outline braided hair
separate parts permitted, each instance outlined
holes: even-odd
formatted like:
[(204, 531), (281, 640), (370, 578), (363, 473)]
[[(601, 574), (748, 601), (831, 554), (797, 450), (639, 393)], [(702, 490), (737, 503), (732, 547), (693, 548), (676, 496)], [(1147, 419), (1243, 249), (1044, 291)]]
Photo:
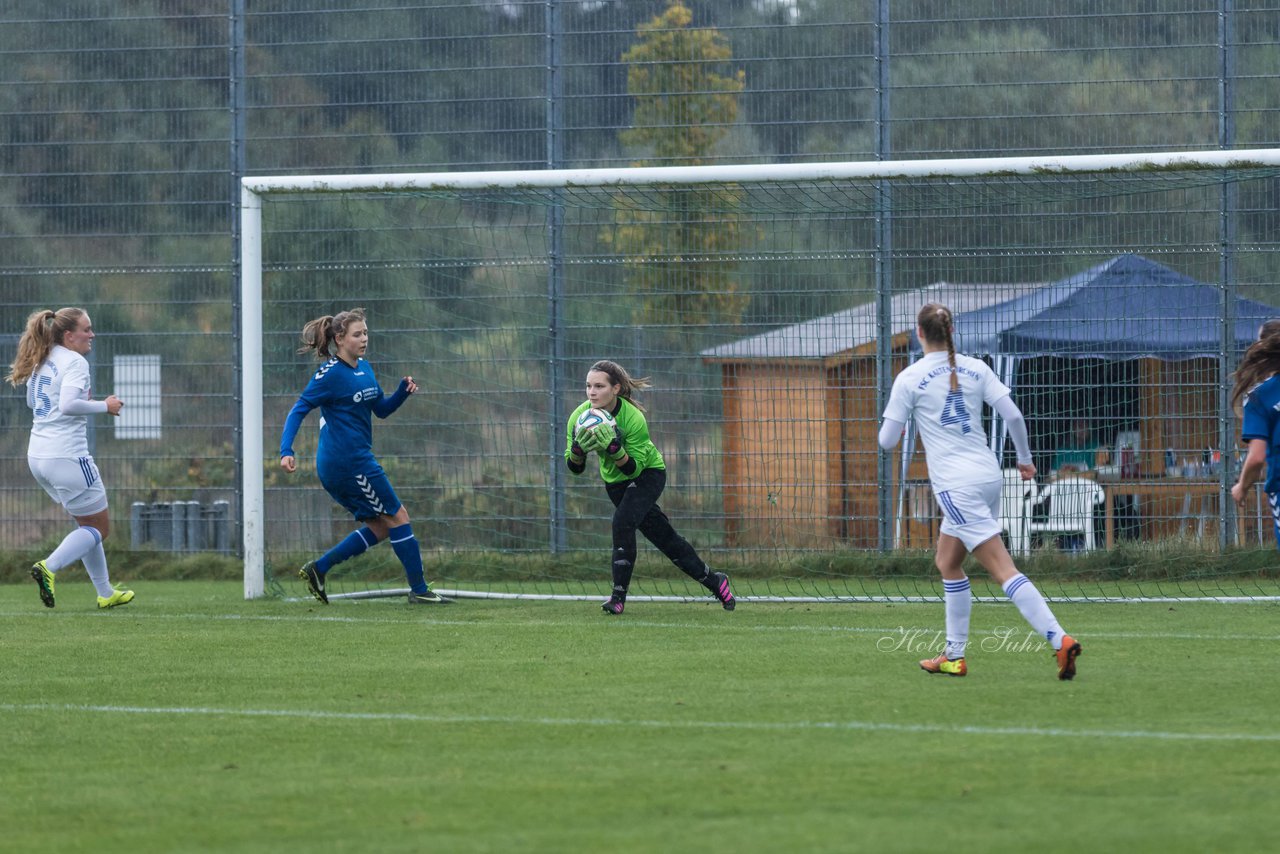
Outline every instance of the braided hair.
[(926, 341), (935, 345), (944, 344), (947, 351), (949, 364), (951, 368), (950, 387), (952, 391), (958, 391), (959, 385), (956, 370), (956, 354), (953, 335), (953, 319), (951, 311), (941, 303), (931, 302), (924, 305), (920, 310), (917, 317), (917, 324)]

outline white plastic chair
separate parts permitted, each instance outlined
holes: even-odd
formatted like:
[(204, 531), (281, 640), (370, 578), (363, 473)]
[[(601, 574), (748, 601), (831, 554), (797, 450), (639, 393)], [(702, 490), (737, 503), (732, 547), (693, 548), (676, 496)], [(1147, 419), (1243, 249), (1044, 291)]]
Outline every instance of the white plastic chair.
[(1082, 534), (1084, 540), (1083, 549), (1090, 552), (1096, 548), (1094, 533), (1094, 508), (1105, 501), (1105, 492), (1094, 480), (1080, 477), (1064, 477), (1045, 486), (1041, 494), (1048, 500), (1047, 518), (1043, 521), (1034, 521), (1029, 524), (1029, 531), (1056, 534)]
[(1030, 552), (1030, 534), (1031, 508), (1039, 499), (1039, 491), (1035, 479), (1023, 480), (1019, 471), (1015, 468), (1003, 470), (1004, 484), (1001, 496), (1000, 522), (1003, 531), (1007, 534), (1010, 553), (1023, 554)]

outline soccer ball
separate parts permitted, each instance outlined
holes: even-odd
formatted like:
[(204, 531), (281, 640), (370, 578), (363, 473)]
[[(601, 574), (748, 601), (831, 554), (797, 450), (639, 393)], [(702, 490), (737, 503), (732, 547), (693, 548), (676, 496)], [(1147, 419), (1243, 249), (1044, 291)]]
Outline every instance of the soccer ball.
[(615, 418), (605, 410), (597, 408), (592, 408), (583, 412), (577, 419), (576, 425), (578, 429), (586, 428), (589, 432), (593, 432), (598, 429), (605, 429), (611, 435), (616, 428)]

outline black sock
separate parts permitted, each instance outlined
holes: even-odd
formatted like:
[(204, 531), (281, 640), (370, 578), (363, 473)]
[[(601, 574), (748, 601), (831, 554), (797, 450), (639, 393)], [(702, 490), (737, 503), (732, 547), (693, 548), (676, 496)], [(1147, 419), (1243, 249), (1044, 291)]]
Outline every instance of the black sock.
[[(613, 585), (615, 590), (622, 589), (624, 597), (629, 585), (634, 567), (633, 561), (624, 556), (620, 556), (612, 562), (612, 575)], [(616, 553), (622, 553), (623, 549), (617, 549)]]
[(709, 567), (699, 558), (695, 555), (690, 557), (682, 557), (672, 562), (680, 569), (691, 578), (709, 589), (714, 589), (714, 581)]

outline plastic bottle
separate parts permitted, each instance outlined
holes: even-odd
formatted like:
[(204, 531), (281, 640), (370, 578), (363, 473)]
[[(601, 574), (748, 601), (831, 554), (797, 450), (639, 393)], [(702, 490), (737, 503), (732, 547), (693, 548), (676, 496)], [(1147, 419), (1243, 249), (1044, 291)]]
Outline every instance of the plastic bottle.
[(1134, 459), (1133, 448), (1128, 444), (1124, 444), (1121, 449), (1120, 473), (1122, 478), (1132, 478), (1136, 477), (1136, 465)]

